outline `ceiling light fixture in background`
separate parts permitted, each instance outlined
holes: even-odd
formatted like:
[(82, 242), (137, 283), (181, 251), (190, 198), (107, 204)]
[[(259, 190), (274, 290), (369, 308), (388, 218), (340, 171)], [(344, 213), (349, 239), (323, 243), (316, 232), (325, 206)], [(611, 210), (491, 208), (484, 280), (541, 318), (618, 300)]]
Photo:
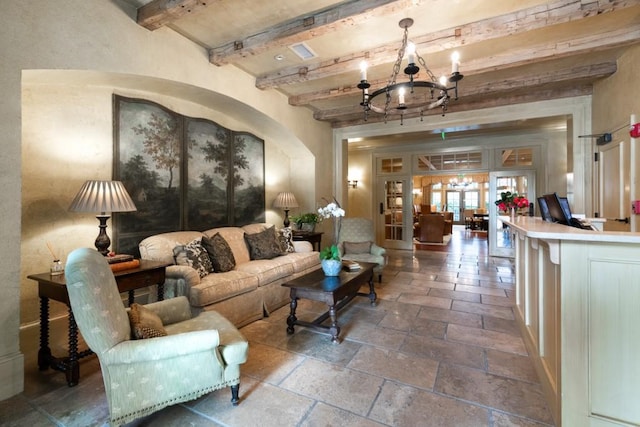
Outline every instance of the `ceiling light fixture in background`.
[[(360, 83), (356, 86), (362, 90), (362, 100), (361, 105), (364, 111), (364, 120), (367, 121), (369, 110), (384, 115), (385, 124), (389, 115), (394, 114), (400, 114), (401, 125), (405, 113), (420, 113), (421, 121), (425, 110), (441, 107), (443, 116), (450, 100), (449, 90), (454, 90), (456, 101), (458, 97), (458, 81), (462, 80), (463, 76), (459, 71), (459, 57), (455, 51), (452, 57), (452, 72), (448, 79), (444, 76), (438, 81), (423, 59), (417, 52), (413, 43), (408, 43), (408, 28), (413, 25), (413, 21), (410, 17), (399, 21), (399, 26), (404, 29), (404, 35), (392, 73), (386, 86), (369, 93), (370, 84), (367, 80), (367, 64), (363, 61), (361, 65)], [(408, 58), (408, 63), (403, 72), (409, 77), (409, 82), (396, 82), (406, 50)], [(423, 67), (429, 79), (423, 81), (414, 79), (420, 70), (415, 60)], [(453, 87), (447, 87), (447, 83), (453, 83)], [(434, 91), (439, 91), (436, 96)]]

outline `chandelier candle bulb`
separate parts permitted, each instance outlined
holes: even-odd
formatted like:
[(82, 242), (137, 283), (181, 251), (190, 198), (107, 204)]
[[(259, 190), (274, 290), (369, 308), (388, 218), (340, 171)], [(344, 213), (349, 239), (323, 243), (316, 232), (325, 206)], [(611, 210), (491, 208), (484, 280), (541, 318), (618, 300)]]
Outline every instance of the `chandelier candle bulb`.
[(404, 88), (400, 88), (399, 91), (399, 103), (401, 106), (405, 104), (405, 90)]
[(366, 81), (367, 79), (367, 65), (366, 61), (362, 61), (360, 64), (360, 77), (361, 81)]
[(460, 66), (459, 60), (460, 58), (458, 52), (453, 52), (451, 56), (452, 66), (452, 74), (460, 72), (459, 71), (459, 64)]
[(413, 43), (409, 43), (407, 47), (408, 55), (408, 63), (410, 64), (414, 64), (415, 62), (415, 46)]

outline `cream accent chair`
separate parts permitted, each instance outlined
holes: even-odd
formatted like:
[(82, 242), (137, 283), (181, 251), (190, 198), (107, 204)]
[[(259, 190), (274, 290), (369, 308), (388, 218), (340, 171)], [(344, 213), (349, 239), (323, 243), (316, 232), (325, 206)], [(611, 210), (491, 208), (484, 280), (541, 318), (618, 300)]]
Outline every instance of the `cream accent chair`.
[[(379, 264), (374, 269), (374, 273), (377, 273), (379, 281), (381, 282), (382, 272), (386, 263), (386, 249), (377, 245), (376, 246), (372, 220), (364, 218), (342, 218), (338, 239), (338, 245), (342, 259), (356, 261), (369, 262)], [(369, 252), (365, 253), (345, 253), (345, 247), (344, 242), (356, 243), (371, 242), (371, 246)]]
[(74, 318), (88, 346), (97, 354), (101, 367), (110, 416), (111, 425), (121, 425), (177, 403), (192, 400), (217, 389), (230, 386), (232, 393), (232, 403), (237, 406), (241, 365), (247, 360), (248, 343), (239, 331), (226, 319), (214, 311), (203, 312), (193, 318), (187, 297), (180, 297), (144, 305), (161, 317), (168, 336), (132, 341), (129, 318), (118, 290), (113, 273), (102, 255), (93, 249), (84, 248), (75, 250), (69, 255), (65, 271), (68, 292)]

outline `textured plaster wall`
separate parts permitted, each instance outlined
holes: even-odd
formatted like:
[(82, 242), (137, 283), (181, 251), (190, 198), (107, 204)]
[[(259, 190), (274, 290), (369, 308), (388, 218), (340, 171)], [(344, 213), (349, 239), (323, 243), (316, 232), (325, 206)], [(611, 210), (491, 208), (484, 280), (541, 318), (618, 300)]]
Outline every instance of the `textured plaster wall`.
[(315, 207), (317, 195), (332, 193), (332, 180), (317, 180), (315, 171), (332, 169), (331, 128), (312, 119), (311, 111), (289, 106), (285, 97), (275, 91), (261, 91), (255, 88), (254, 78), (232, 66), (216, 67), (208, 63), (207, 52), (167, 28), (151, 32), (135, 24), (135, 11), (118, 1), (88, 0), (71, 0), (52, 2), (26, 0), (4, 4), (0, 22), (0, 49), (3, 53), (0, 69), (0, 89), (4, 96), (0, 108), (0, 142), (0, 181), (3, 191), (0, 207), (0, 285), (3, 297), (0, 304), (0, 400), (22, 391), (22, 359), (18, 335), (20, 323), (30, 328), (37, 319), (37, 299), (34, 283), (25, 279), (26, 275), (46, 270), (51, 258), (46, 248), (47, 240), (64, 255), (77, 246), (91, 246), (97, 234), (97, 221), (94, 217), (66, 212), (69, 202), (85, 179), (110, 179), (112, 160), (111, 94), (146, 97), (184, 114), (205, 117), (237, 130), (248, 130), (266, 140), (267, 220), (278, 223), (282, 213), (269, 208), (278, 191), (292, 189), (303, 206)]

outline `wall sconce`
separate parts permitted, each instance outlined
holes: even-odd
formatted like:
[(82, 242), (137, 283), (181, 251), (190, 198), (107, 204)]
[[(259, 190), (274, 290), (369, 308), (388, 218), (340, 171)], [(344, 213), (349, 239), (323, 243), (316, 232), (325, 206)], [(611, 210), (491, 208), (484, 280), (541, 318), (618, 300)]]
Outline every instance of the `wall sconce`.
[(350, 187), (355, 189), (356, 188), (357, 188), (358, 181), (356, 180), (348, 180), (348, 186), (350, 186)]

